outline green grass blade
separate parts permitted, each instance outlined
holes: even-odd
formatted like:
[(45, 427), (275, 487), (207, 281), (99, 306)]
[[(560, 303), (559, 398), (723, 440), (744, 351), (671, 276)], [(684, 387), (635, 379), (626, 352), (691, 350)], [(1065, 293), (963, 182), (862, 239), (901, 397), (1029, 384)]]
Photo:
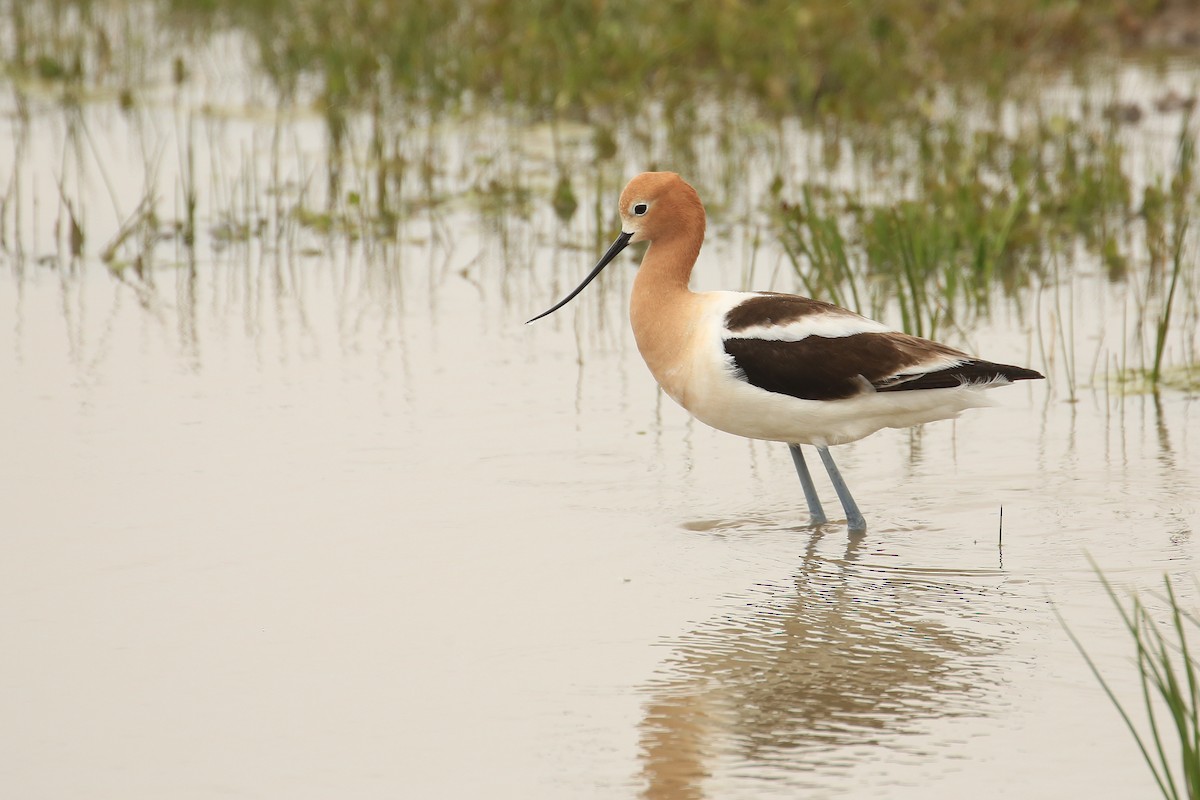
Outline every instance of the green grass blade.
[[(1089, 654), (1067, 624), (1056, 607), (1054, 612), (1067, 635), (1082, 657), (1104, 692), (1115, 707), (1134, 739), (1163, 796), (1169, 798), (1178, 798), (1172, 787), (1168, 791), (1168, 784), (1161, 775), (1142, 737), (1133, 721)], [(1123, 608), (1121, 617), (1125, 616)]]

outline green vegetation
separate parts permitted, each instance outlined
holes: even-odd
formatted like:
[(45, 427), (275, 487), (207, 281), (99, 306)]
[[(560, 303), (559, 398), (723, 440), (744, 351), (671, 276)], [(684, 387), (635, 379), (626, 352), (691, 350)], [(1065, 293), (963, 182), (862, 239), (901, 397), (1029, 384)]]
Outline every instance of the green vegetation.
[[(1105, 103), (1109, 75), (1131, 58), (1150, 68), (1169, 59), (1170, 31), (1198, 15), (1182, 0), (970, 0), (958, 3), (772, 0), (711, 3), (512, 0), (149, 0), (143, 3), (84, 0), (8, 0), (7, 36), (0, 37), (0, 65), (15, 86), (61, 97), (65, 109), (93, 99), (132, 113), (152, 86), (184, 86), (199, 69), (179, 43), (228, 32), (247, 47), (282, 108), (315, 109), (327, 131), (326, 188), (269, 186), (293, 231), (359, 241), (394, 240), (404, 218), (453, 202), (477, 208), (484, 219), (526, 218), (539, 203), (567, 225), (596, 184), (612, 194), (626, 164), (675, 169), (700, 182), (714, 221), (753, 224), (756, 240), (777, 243), (806, 292), (875, 315), (894, 304), (904, 328), (925, 337), (965, 328), (1001, 295), (1017, 300), (1074, 278), (1081, 263), (1128, 287), (1136, 305), (1129, 333), (1135, 349), (1110, 366), (1108, 384), (1122, 387), (1195, 386), (1195, 369), (1178, 365), (1195, 359), (1197, 284), (1192, 216), (1195, 206), (1193, 97), (1147, 97), (1158, 109)], [(552, 128), (551, 149), (532, 180), (528, 168), (482, 163), (449, 179), (436, 142), (442, 131), (484, 119)], [(204, 220), (189, 148), (182, 218), (173, 227), (185, 247), (194, 247), (198, 225), (220, 247), (270, 234), (248, 202), (209, 209)], [(1150, 175), (1125, 134), (1148, 113), (1180, 123), (1174, 164)], [(744, 203), (746, 157), (775, 151), (773, 190)], [(803, 171), (783, 132), (790, 125), (821, 141), (821, 154)], [(1075, 86), (1081, 109), (1048, 98), (1047, 87)], [(1054, 337), (1067, 368), (1071, 397), (1078, 381), (1066, 336)], [(589, 133), (565, 148), (558, 129), (581, 123)], [(129, 235), (104, 251), (111, 262), (121, 246), (152, 239)], [(753, 217), (722, 220), (730, 207)], [(588, 209), (601, 227), (608, 211)], [(163, 216), (151, 203), (147, 221)]]
[[(774, 0), (710, 3), (579, 0), (516, 2), (509, 0), (354, 0), (157, 0), (179, 36), (225, 28), (241, 29), (256, 45), (259, 65), (286, 96), (299, 91), (304, 78), (314, 79), (331, 123), (351, 110), (370, 111), (378, 102), (416, 114), (479, 110), (505, 104), (540, 119), (570, 117), (612, 127), (639, 115), (651, 103), (664, 105), (666, 119), (690, 122), (699, 103), (749, 99), (761, 115), (878, 124), (925, 114), (940, 92), (951, 91), (954, 101), (1009, 99), (1036, 75), (1080, 68), (1090, 56), (1142, 52), (1168, 20), (1174, 4), (1157, 0), (1096, 0), (1086, 3), (1045, 0), (980, 0), (951, 4), (898, 0), (837, 2)], [(88, 0), (46, 0), (33, 4), (11, 0), (13, 36), (3, 56), (10, 73), (33, 73), (45, 80), (97, 80), (123, 66), (114, 43), (123, 37), (106, 4)], [(176, 82), (185, 79), (188, 67), (177, 59), (170, 63)]]
[[(898, 300), (905, 329), (921, 335), (935, 335), (941, 327), (963, 324), (987, 309), (995, 285), (1011, 296), (1037, 279), (1049, 281), (1048, 266), (1057, 253), (1086, 252), (1102, 264), (1111, 280), (1126, 280), (1132, 266), (1148, 278), (1147, 297), (1155, 297), (1166, 270), (1169, 290), (1156, 311), (1154, 365), (1161, 365), (1173, 301), (1188, 263), (1186, 249), (1189, 213), (1195, 207), (1189, 118), (1181, 124), (1179, 154), (1172, 173), (1150, 178), (1139, 195), (1118, 129), (1112, 123), (1099, 132), (1075, 120), (1038, 120), (1011, 136), (992, 130), (967, 132), (959, 121), (946, 121), (935, 131), (923, 131), (916, 146), (920, 152), (889, 175), (876, 179), (869, 194), (859, 187), (836, 189), (827, 182), (810, 181), (802, 187), (798, 201), (780, 200), (777, 213), (781, 239), (792, 264), (808, 292), (872, 315), (887, 301)], [(1162, 373), (1158, 366), (1150, 368), (1151, 381), (1157, 383)]]
[(967, 3), (839, 2), (776, 0), (711, 3), (574, 0), (515, 2), (508, 0), (354, 0), (334, 5), (322, 0), (163, 0), (190, 22), (198, 15), (246, 30), (256, 40), (263, 69), (282, 87), (295, 88), (298, 75), (317, 75), (327, 103), (367, 109), (378, 92), (424, 109), (477, 108), (505, 102), (544, 119), (564, 113), (597, 123), (617, 124), (637, 114), (647, 102), (664, 103), (669, 119), (703, 101), (750, 98), (766, 116), (830, 116), (877, 123), (920, 110), (941, 86), (998, 100), (1010, 92), (1015, 78), (1052, 68), (1073, 67), (1086, 55), (1136, 47), (1169, 4), (1147, 0), (1097, 0), (1087, 3), (1040, 0), (973, 0)]
[(1064, 623), (1064, 627), (1131, 733), (1163, 797), (1172, 800), (1197, 800), (1200, 796), (1200, 663), (1190, 651), (1187, 636), (1189, 630), (1200, 627), (1200, 620), (1182, 608), (1169, 579), (1164, 578), (1165, 600), (1169, 610), (1167, 624), (1160, 624), (1139, 598), (1133, 595), (1128, 609), (1102, 573), (1100, 579), (1133, 642), (1142, 702), (1149, 726), (1149, 734), (1141, 732), (1126, 708), (1078, 639)]

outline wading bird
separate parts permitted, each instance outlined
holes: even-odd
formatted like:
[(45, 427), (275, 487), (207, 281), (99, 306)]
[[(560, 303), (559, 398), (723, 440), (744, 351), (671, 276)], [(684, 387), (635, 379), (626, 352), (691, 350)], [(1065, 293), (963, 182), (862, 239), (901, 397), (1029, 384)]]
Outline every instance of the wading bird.
[(673, 172), (649, 172), (633, 177), (619, 197), (622, 232), (581, 284), (556, 305), (528, 322), (550, 315), (573, 299), (631, 242), (650, 241), (635, 280), (630, 303), (630, 320), (639, 351), (660, 387), (693, 416), (712, 427), (743, 437), (788, 443), (814, 525), (827, 521), (799, 445), (815, 445), (844, 509), (850, 531), (865, 531), (866, 523), (829, 452), (829, 446), (853, 442), (886, 427), (901, 428), (958, 416), (965, 409), (990, 405), (984, 390), (1019, 380), (1044, 378), (1035, 370), (981, 360), (956, 349), (900, 332), (838, 306), (801, 296), (769, 292), (691, 291), (688, 283), (705, 235), (705, 212), (696, 190)]

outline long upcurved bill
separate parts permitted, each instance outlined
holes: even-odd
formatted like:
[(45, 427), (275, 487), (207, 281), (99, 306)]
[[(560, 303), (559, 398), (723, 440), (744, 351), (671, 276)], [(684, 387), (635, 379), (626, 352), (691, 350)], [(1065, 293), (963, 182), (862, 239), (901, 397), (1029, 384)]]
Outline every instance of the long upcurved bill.
[(552, 313), (564, 306), (577, 296), (628, 244), (633, 234), (622, 232), (600, 259), (598, 263), (577, 288), (572, 291), (561, 301), (546, 311), (528, 320), (527, 325)]

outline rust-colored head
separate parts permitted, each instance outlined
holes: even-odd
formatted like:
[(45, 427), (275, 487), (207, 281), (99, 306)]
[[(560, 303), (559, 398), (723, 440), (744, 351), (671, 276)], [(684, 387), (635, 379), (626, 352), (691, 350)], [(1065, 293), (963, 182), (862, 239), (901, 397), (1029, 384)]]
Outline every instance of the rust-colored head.
[[(703, 240), (705, 228), (705, 216), (703, 207), (696, 191), (675, 172), (647, 172), (635, 176), (622, 191), (619, 203), (622, 231), (620, 235), (581, 284), (556, 305), (527, 322), (532, 322), (552, 313), (565, 305), (582, 291), (629, 243), (643, 241), (664, 241), (682, 236), (693, 246), (692, 261)], [(685, 266), (690, 270), (690, 260)]]
[(705, 223), (704, 211), (697, 192), (675, 172), (647, 172), (634, 177), (621, 193), (619, 208), (623, 232), (631, 234), (629, 242), (652, 241), (682, 234), (702, 239)]

